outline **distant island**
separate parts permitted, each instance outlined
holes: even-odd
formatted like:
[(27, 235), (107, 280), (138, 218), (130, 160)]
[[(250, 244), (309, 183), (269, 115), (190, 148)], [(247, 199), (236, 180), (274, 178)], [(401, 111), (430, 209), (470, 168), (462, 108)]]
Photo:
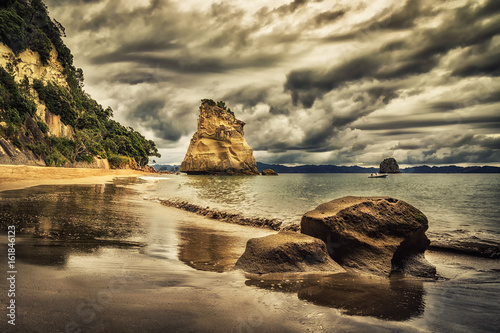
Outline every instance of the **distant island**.
[[(291, 167), (278, 164), (269, 164), (257, 162), (257, 167), (259, 171), (270, 168), (279, 173), (371, 173), (378, 172), (380, 168), (371, 167), (349, 166), (323, 165), (311, 165), (291, 166)], [(399, 169), (403, 173), (500, 173), (500, 167), (488, 166), (480, 166), (462, 167), (453, 165), (445, 166), (430, 166), (425, 165), (421, 166), (417, 166)]]
[[(314, 165), (288, 166), (277, 164), (269, 164), (257, 162), (257, 167), (259, 171), (270, 168), (279, 173), (374, 173), (379, 171), (379, 168), (371, 167), (349, 166), (325, 165)], [(400, 169), (401, 173), (500, 173), (500, 167), (488, 166), (480, 166), (462, 167), (453, 165), (445, 166), (432, 166), (422, 165), (424, 166), (419, 166), (404, 168)]]
[[(269, 164), (257, 162), (257, 167), (260, 173), (261, 172), (266, 169), (272, 169), (278, 173), (374, 173), (379, 171), (379, 168), (371, 167), (349, 166), (325, 165), (313, 165), (287, 166), (279, 164)], [(453, 165), (445, 166), (432, 166), (422, 165), (424, 166), (419, 166), (404, 168), (400, 170), (403, 173), (424, 173), (428, 174), (433, 173), (500, 173), (500, 167), (490, 166), (478, 166), (462, 167)], [(151, 166), (158, 171), (179, 171), (179, 165), (156, 164)]]

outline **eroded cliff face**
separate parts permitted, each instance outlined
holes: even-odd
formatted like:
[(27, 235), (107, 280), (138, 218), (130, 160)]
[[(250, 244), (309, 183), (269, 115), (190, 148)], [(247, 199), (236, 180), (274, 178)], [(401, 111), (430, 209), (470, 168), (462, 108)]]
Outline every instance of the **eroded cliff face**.
[[(16, 56), (12, 50), (4, 44), (0, 43), (0, 66), (7, 68), (8, 63), (12, 65), (13, 73), (15, 79), (17, 83), (21, 83), (26, 76), (31, 86), (34, 80), (40, 80), (46, 84), (50, 82), (54, 83), (61, 87), (68, 88), (66, 77), (64, 73), (64, 69), (57, 59), (57, 51), (53, 48), (50, 55), (50, 59), (47, 65), (42, 64), (39, 54), (30, 50), (26, 50)], [(54, 114), (47, 110), (45, 104), (40, 101), (35, 90), (31, 88), (31, 94), (35, 96), (34, 101), (37, 107), (37, 116), (46, 123), (48, 127), (50, 135), (60, 137), (73, 138), (74, 131), (72, 127), (63, 123), (60, 116)]]
[(205, 100), (200, 107), (197, 132), (194, 134), (184, 160), (181, 165), (180, 171), (190, 174), (220, 174), (243, 175), (259, 175), (251, 147), (245, 142), (243, 128), (245, 123), (239, 120), (230, 112), (220, 107), (211, 104)]
[(45, 166), (45, 162), (28, 150), (22, 151), (17, 148), (12, 142), (8, 141), (1, 137), (0, 138), (0, 165), (4, 164), (9, 165), (20, 165), (41, 166)]

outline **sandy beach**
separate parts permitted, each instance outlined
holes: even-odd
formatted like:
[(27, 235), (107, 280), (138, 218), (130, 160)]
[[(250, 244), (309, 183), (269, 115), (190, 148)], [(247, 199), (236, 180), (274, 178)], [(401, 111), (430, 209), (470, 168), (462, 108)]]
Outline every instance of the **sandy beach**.
[(0, 191), (19, 189), (38, 185), (61, 184), (90, 184), (103, 183), (111, 180), (116, 177), (135, 177), (144, 175), (147, 173), (138, 170), (124, 169), (117, 170), (111, 169), (70, 168), (50, 167), (45, 167), (18, 165), (0, 165)]
[[(256, 279), (232, 268), (245, 249), (248, 239), (273, 234), (273, 230), (225, 223), (160, 204), (158, 186), (172, 184), (179, 178), (162, 176), (141, 177), (144, 173), (131, 170), (107, 170), (44, 168), (17, 166), (0, 166), (0, 223), (16, 226), (16, 311), (16, 327), (7, 323), (5, 309), (1, 312), (0, 331), (13, 332), (323, 332), (403, 332), (468, 331), (487, 332), (497, 326), (489, 305), (481, 300), (490, 299), (498, 292), (494, 273), (498, 271), (498, 263), (487, 259), (428, 253), (427, 258), (437, 265), (443, 280), (435, 281), (384, 279), (360, 275), (342, 274), (301, 275), (270, 280)], [(8, 245), (7, 235), (3, 229), (0, 235), (0, 253), (7, 253)], [(475, 317), (468, 317), (458, 310), (466, 305), (475, 311)], [(8, 290), (7, 272), (3, 270), (0, 291)], [(475, 271), (486, 276), (482, 281), (469, 280)], [(7, 293), (0, 292), (0, 304), (7, 304)], [(166, 187), (172, 192), (179, 191), (177, 186)]]
[[(9, 192), (4, 198), (13, 212), (22, 209), (25, 217), (33, 217), (33, 221), (23, 219), (16, 240), (16, 326), (7, 325), (6, 320), (0, 321), (0, 330), (10, 332), (242, 332), (334, 332), (338, 331), (383, 332), (396, 331), (419, 332), (414, 326), (403, 321), (387, 321), (369, 316), (358, 318), (343, 315), (341, 310), (301, 300), (295, 289), (304, 281), (313, 283), (323, 277), (298, 278), (287, 283), (295, 285), (289, 290), (278, 286), (256, 285), (259, 281), (248, 280), (242, 272), (232, 270), (233, 265), (242, 253), (249, 238), (267, 235), (275, 231), (219, 222), (143, 199), (140, 188), (149, 184), (131, 180), (115, 180), (114, 184), (44, 186)], [(377, 299), (392, 292), (387, 286), (366, 297)], [(0, 237), (0, 250), (7, 252), (7, 237)], [(7, 279), (2, 279), (0, 290), (7, 290)], [(7, 300), (7, 293), (1, 293), (0, 301), (3, 305)], [(24, 205), (27, 195), (35, 205)], [(420, 313), (417, 308), (407, 318), (412, 318)], [(116, 182), (128, 186), (116, 186)]]

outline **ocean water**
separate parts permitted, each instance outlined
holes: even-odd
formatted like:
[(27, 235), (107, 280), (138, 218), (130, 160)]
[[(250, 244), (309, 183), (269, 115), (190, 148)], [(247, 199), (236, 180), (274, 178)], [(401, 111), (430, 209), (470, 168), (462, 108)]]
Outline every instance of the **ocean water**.
[(152, 198), (177, 199), (228, 212), (235, 212), (250, 217), (278, 218), (286, 224), (299, 223), (302, 215), (322, 203), (345, 196), (389, 196), (405, 201), (421, 210), (429, 219), (429, 236), (445, 240), (479, 240), (500, 243), (500, 174), (472, 174), (468, 175), (452, 174), (408, 174), (390, 175), (384, 179), (372, 179), (363, 174), (282, 174), (278, 176), (233, 177), (227, 176), (166, 176), (146, 178), (148, 196)]

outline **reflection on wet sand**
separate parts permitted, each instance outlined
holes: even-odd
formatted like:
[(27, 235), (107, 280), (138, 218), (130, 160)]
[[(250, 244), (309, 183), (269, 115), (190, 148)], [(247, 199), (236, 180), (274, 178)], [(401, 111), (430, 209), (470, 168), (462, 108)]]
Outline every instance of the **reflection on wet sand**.
[(237, 250), (241, 250), (236, 247), (237, 237), (226, 235), (220, 231), (213, 229), (194, 227), (187, 227), (185, 226), (178, 229), (178, 233), (180, 241), (178, 249), (178, 254), (179, 260), (192, 267), (198, 270), (220, 272), (230, 271), (234, 266), (241, 253)]
[(239, 205), (242, 203), (248, 203), (255, 200), (250, 193), (251, 182), (254, 181), (253, 177), (243, 176), (188, 176), (184, 185), (193, 188), (196, 192), (198, 198), (211, 202), (220, 203), (230, 205), (234, 204)]
[(123, 240), (140, 232), (138, 219), (133, 212), (133, 203), (126, 202), (130, 206), (124, 209), (123, 205), (131, 190), (124, 187), (116, 186), (118, 182), (124, 185), (129, 183), (124, 179), (114, 183), (115, 184), (44, 186), (0, 193), (0, 230), (7, 230), (7, 225), (15, 225), (18, 245), (17, 259), (26, 263), (51, 266), (64, 266), (72, 253), (95, 253), (101, 246), (112, 247), (136, 247), (142, 244)]
[(388, 279), (364, 277), (348, 273), (341, 274), (308, 276), (300, 279), (270, 280), (247, 280), (246, 285), (277, 291), (297, 293), (299, 299), (311, 302), (318, 305), (340, 309), (347, 315), (370, 316), (382, 319), (400, 321), (408, 320), (423, 313), (425, 305), (423, 300), (424, 292), (422, 281), (399, 278)]
[[(16, 260), (25, 263), (46, 266), (64, 267), (66, 265), (70, 255), (77, 254), (97, 254), (102, 247), (123, 248), (138, 248), (144, 245), (140, 243), (116, 240), (73, 240), (69, 242), (65, 240), (54, 240), (38, 237), (27, 236), (19, 236), (15, 239), (17, 243)], [(2, 239), (1, 245), (6, 246)]]

